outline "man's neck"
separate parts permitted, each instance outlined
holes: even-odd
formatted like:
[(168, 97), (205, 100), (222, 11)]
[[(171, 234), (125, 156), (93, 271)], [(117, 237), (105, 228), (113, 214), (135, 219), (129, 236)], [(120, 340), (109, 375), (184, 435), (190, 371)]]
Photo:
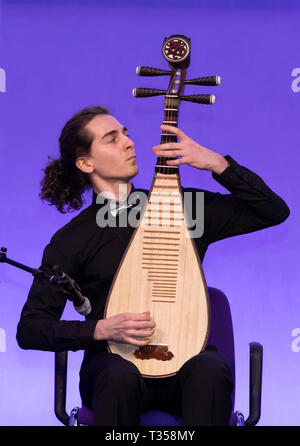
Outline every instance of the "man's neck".
[(126, 183), (116, 183), (108, 185), (104, 188), (105, 187), (98, 187), (94, 185), (93, 188), (95, 194), (100, 194), (107, 198), (122, 202), (122, 201), (126, 201), (128, 196), (130, 193), (132, 189), (132, 184), (130, 181)]

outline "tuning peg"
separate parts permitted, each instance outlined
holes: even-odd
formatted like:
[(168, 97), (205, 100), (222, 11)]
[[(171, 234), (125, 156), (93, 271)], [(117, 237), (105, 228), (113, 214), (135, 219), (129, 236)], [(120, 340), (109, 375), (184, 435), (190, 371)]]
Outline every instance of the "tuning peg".
[[(192, 95), (182, 96), (181, 99), (185, 101), (187, 101), (204, 104), (211, 104), (215, 103), (216, 98), (214, 95), (208, 94), (204, 94), (200, 95)], [(166, 90), (162, 90), (147, 88), (134, 88), (132, 92), (133, 96), (138, 98), (139, 97), (148, 97), (161, 95), (165, 95), (167, 92)]]
[(170, 75), (171, 73), (171, 71), (164, 70), (160, 69), (152, 68), (153, 67), (138, 66), (136, 69), (136, 74), (140, 76), (157, 76)]
[(220, 85), (221, 81), (221, 80), (220, 76), (211, 76), (207, 77), (203, 77), (195, 79), (185, 80), (184, 84), (199, 85), (212, 86), (216, 86)]
[(166, 90), (162, 90), (147, 88), (134, 88), (132, 92), (133, 96), (136, 97), (146, 97), (162, 95), (166, 94), (167, 92)]
[(214, 104), (216, 99), (217, 98), (213, 95), (207, 94), (204, 94), (200, 95), (194, 95), (182, 96), (181, 98), (182, 100), (192, 102), (204, 104)]

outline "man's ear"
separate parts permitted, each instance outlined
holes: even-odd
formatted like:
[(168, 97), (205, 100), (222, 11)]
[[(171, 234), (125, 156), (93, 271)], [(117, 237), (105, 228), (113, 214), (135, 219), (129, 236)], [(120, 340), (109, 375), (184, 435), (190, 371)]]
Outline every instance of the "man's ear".
[(94, 168), (91, 162), (88, 157), (80, 157), (78, 158), (77, 158), (75, 163), (78, 169), (79, 169), (85, 173), (92, 173), (94, 170)]

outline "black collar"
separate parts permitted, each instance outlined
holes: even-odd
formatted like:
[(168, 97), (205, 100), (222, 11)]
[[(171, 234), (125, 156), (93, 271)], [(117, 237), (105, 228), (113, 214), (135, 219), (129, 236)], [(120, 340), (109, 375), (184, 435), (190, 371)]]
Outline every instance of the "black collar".
[[(105, 202), (103, 204), (97, 203), (96, 202), (98, 194), (95, 193), (95, 191), (93, 191), (92, 201), (92, 205), (97, 205), (101, 207), (102, 206), (106, 203), (108, 202), (106, 200), (110, 201), (113, 199), (105, 198)], [(132, 184), (132, 187), (129, 195), (136, 190), (136, 189), (133, 184), (134, 183), (130, 183)], [(115, 201), (119, 202), (118, 200)], [(128, 197), (127, 198), (128, 200)]]

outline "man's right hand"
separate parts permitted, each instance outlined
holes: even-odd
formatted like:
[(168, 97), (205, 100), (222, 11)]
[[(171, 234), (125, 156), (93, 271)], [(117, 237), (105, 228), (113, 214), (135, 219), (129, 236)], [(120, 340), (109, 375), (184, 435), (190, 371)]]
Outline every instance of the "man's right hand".
[(152, 340), (148, 338), (153, 335), (154, 331), (155, 323), (151, 318), (149, 311), (142, 313), (124, 313), (112, 316), (106, 319), (102, 319), (97, 322), (94, 333), (94, 340), (108, 340), (120, 343), (126, 343), (138, 346), (143, 346), (149, 344)]

